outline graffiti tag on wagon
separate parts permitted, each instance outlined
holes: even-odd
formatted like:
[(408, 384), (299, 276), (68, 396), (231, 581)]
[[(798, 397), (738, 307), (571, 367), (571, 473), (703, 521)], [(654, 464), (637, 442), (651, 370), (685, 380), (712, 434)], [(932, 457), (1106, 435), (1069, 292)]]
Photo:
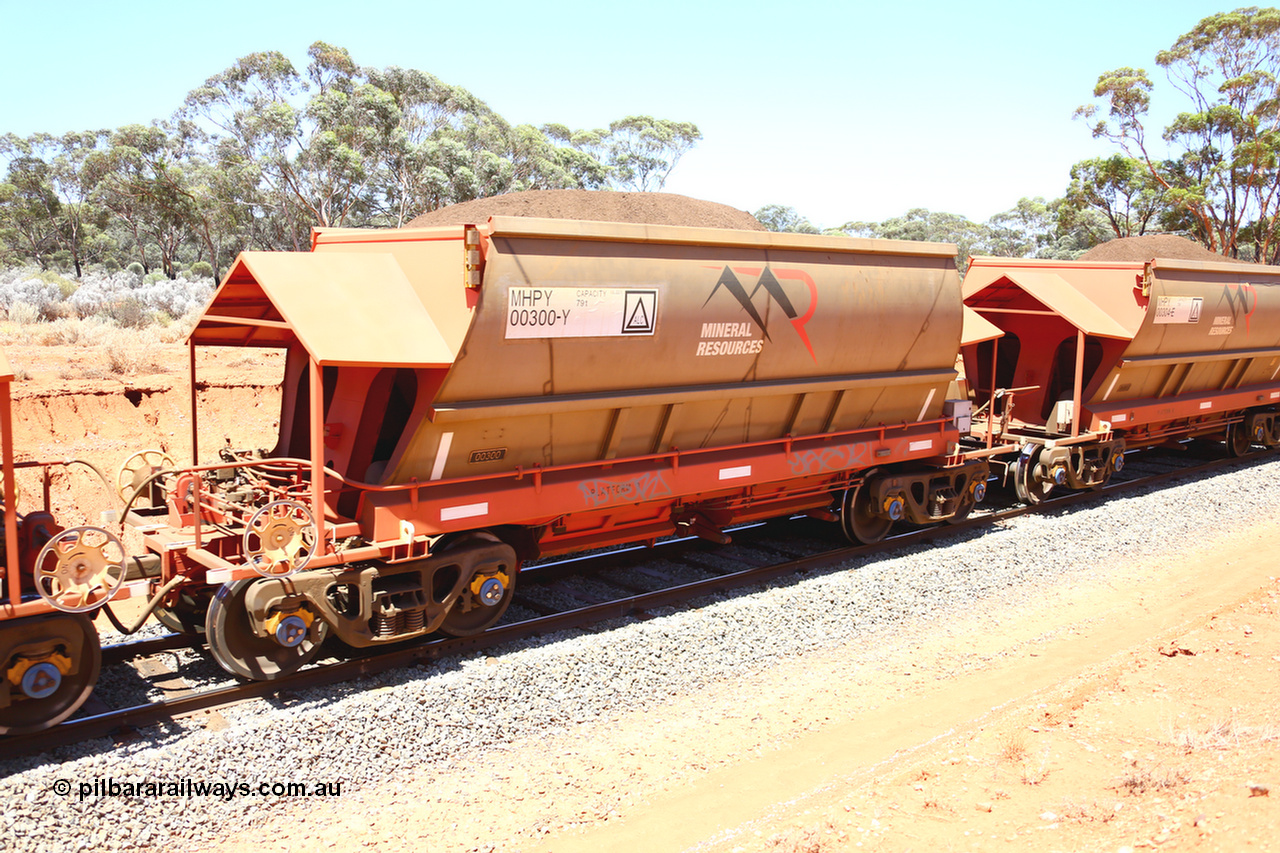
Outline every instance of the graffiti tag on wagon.
[(584, 481), (578, 485), (587, 506), (594, 507), (609, 503), (637, 503), (668, 496), (673, 493), (662, 472), (650, 472), (629, 478), (599, 479)]
[(794, 451), (789, 461), (791, 473), (797, 475), (820, 473), (863, 466), (867, 464), (871, 446), (867, 441), (813, 450)]
[[(856, 442), (839, 446), (810, 450), (794, 451), (789, 461), (791, 473), (799, 476), (864, 467), (872, 462), (872, 449), (877, 446), (875, 442)], [(905, 455), (933, 449), (933, 439), (914, 440), (903, 439), (892, 445), (889, 459), (895, 459)]]

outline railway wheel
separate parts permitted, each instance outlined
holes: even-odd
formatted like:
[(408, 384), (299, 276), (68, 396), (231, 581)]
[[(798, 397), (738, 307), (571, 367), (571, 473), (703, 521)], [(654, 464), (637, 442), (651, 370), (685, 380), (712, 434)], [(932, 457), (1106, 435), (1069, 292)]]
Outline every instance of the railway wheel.
[(1246, 428), (1244, 423), (1235, 423), (1228, 427), (1225, 444), (1229, 455), (1236, 458), (1242, 457), (1249, 453), (1253, 441), (1253, 437)]
[(220, 666), (230, 674), (249, 680), (268, 681), (291, 674), (314, 659), (328, 630), (328, 624), (318, 618), (304, 635), (294, 635), (287, 644), (273, 636), (261, 637), (255, 634), (250, 615), (246, 607), (246, 595), (251, 585), (262, 581), (250, 579), (223, 585), (209, 604), (205, 624), (207, 639), (211, 653)]
[[(92, 693), (101, 669), (101, 651), (98, 636), (89, 618), (84, 615), (59, 613), (12, 621), (5, 624), (0, 638), (0, 691), (7, 691), (7, 705), (0, 706), (0, 735), (21, 735), (46, 729), (70, 717)], [(0, 702), (4, 702), (6, 697), (0, 693)]]
[(1015, 468), (1015, 489), (1019, 499), (1029, 505), (1040, 505), (1052, 492), (1055, 484), (1037, 475), (1036, 471), (1043, 448), (1035, 447), (1021, 453)]
[(841, 522), (843, 533), (850, 542), (865, 544), (873, 544), (883, 539), (892, 527), (893, 520), (882, 515), (874, 504), (873, 492), (871, 482), (875, 470), (865, 473), (861, 484), (845, 491), (842, 501)]
[(966, 520), (977, 505), (985, 499), (987, 486), (985, 479), (976, 479), (965, 489), (955, 514), (946, 519), (949, 524), (959, 524)]
[[(464, 637), (479, 634), (496, 624), (508, 608), (513, 598), (519, 563), (512, 549), (510, 563), (481, 567), (467, 582), (467, 586), (458, 597), (438, 629), (443, 634), (454, 637)], [(500, 538), (488, 533), (475, 533), (463, 536), (447, 544), (445, 551), (476, 543), (502, 543)]]

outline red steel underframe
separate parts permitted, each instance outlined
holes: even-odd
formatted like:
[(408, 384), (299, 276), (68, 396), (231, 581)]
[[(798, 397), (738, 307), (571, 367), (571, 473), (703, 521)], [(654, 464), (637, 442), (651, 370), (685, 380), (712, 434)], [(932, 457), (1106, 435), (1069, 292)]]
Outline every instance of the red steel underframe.
[(1155, 398), (1101, 404), (1090, 407), (1091, 429), (1101, 431), (1103, 422), (1109, 423), (1112, 430), (1125, 430), (1173, 420), (1203, 418), (1260, 406), (1280, 404), (1280, 382), (1224, 391), (1199, 393), (1185, 397)]
[[(352, 483), (320, 467), (320, 489), (312, 489), (311, 508), (324, 507), (324, 482), (338, 484), (328, 495), (335, 500), (342, 490), (361, 493), (355, 521), (326, 517), (322, 541), (307, 568), (320, 568), (373, 559), (391, 562), (425, 557), (429, 536), (506, 525), (545, 527), (555, 530), (540, 543), (547, 554), (655, 538), (672, 532), (683, 509), (724, 513), (737, 522), (831, 505), (830, 490), (847, 484), (857, 472), (880, 465), (913, 461), (958, 464), (962, 459), (946, 454), (960, 436), (948, 418), (928, 421), (690, 451), (673, 451), (643, 457), (521, 470), (474, 477), (386, 486)], [(222, 512), (198, 493), (192, 527), (181, 530), (152, 531), (145, 540), (150, 549), (162, 555), (165, 580), (180, 568), (173, 552), (205, 569), (208, 583), (256, 577), (255, 571), (237, 562), (238, 541), (211, 527), (200, 517)], [(356, 534), (374, 544), (336, 552), (333, 542)], [(271, 459), (263, 465), (311, 467), (314, 479), (315, 461)], [(191, 468), (192, 472), (244, 466), (243, 462)]]
[[(0, 620), (24, 616), (60, 612), (42, 599), (22, 602), (22, 578), (18, 563), (20, 552), (17, 528), (17, 513), (4, 512), (4, 538), (6, 555), (14, 555), (11, 566), (0, 566), (0, 578), (3, 582), (7, 600), (0, 601)], [(8, 394), (8, 383), (0, 383), (0, 450), (3, 454), (3, 468), (5, 485), (4, 506), (16, 505), (16, 483), (14, 472), (18, 469), (39, 468), (41, 473), (43, 503), (42, 510), (47, 513), (51, 512), (51, 492), (50, 469), (56, 466), (69, 464), (64, 462), (44, 462), (38, 461), (14, 462), (11, 434), (12, 419)], [(130, 591), (122, 590), (115, 597), (127, 597)]]
[[(691, 451), (676, 451), (644, 457), (524, 470), (477, 477), (386, 486), (349, 483), (323, 467), (318, 455), (310, 460), (267, 460), (267, 465), (309, 468), (312, 511), (325, 506), (325, 479), (361, 493), (356, 521), (326, 518), (321, 546), (308, 567), (319, 568), (372, 559), (394, 561), (424, 557), (428, 536), (498, 525), (551, 526), (554, 532), (541, 543), (547, 554), (653, 538), (670, 532), (682, 509), (722, 511), (738, 521), (827, 506), (830, 490), (850, 483), (858, 472), (877, 466), (912, 461), (954, 465), (970, 457), (946, 455), (959, 437), (948, 418), (929, 421)], [(1102, 433), (1104, 420), (1116, 430), (1179, 419), (1198, 419), (1280, 401), (1280, 383), (1175, 399), (1152, 399), (1097, 406), (1091, 412), (1091, 431)], [(201, 510), (216, 510), (202, 500), (197, 477), (196, 512), (192, 529), (147, 535), (147, 545), (163, 556), (165, 580), (178, 569), (172, 552), (183, 551), (187, 570), (204, 565), (209, 583), (257, 577), (252, 570), (203, 547), (230, 543), (227, 536), (201, 521)], [(7, 602), (0, 604), (0, 619), (52, 611), (44, 601), (19, 602), (20, 588), (13, 577)], [(336, 552), (332, 542), (359, 533), (375, 544)], [(0, 434), (9, 446), (11, 427), (0, 388)], [(312, 413), (313, 447), (323, 447), (323, 419)], [(6, 540), (16, 543), (15, 517), (6, 514)], [(6, 482), (12, 483), (12, 449), (4, 447)], [(233, 463), (193, 468), (192, 472), (237, 466)], [(137, 594), (128, 585), (116, 597)], [(310, 399), (324, 399), (317, 386)], [(310, 377), (318, 387), (319, 369)]]

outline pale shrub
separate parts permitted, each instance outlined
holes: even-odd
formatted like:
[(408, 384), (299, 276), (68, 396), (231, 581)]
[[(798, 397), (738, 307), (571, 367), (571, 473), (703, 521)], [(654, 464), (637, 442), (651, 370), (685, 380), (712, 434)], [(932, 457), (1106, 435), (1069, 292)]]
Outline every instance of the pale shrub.
[(106, 318), (94, 316), (86, 318), (64, 318), (42, 325), (34, 342), (44, 346), (65, 345), (77, 345), (87, 347), (94, 347), (102, 345), (109, 335), (118, 329)]
[(103, 312), (110, 314), (114, 311), (123, 313), (122, 325), (136, 325), (134, 305), (145, 314), (163, 312), (171, 317), (178, 317), (203, 306), (213, 293), (214, 285), (212, 279), (189, 280), (181, 276), (173, 280), (148, 276), (146, 281), (126, 270), (109, 275), (98, 273), (86, 274), (79, 288), (68, 301), (82, 317)]
[(36, 306), (28, 302), (19, 300), (14, 302), (8, 306), (8, 316), (10, 321), (16, 324), (23, 326), (33, 324), (39, 321), (40, 317), (40, 311)]
[(33, 308), (39, 316), (47, 316), (47, 309), (63, 301), (62, 292), (57, 285), (32, 276), (9, 281), (0, 281), (0, 305), (10, 312), (16, 303), (25, 303)]
[(165, 372), (166, 368), (158, 344), (152, 335), (133, 330), (104, 326), (95, 348), (102, 356), (110, 373), (118, 375)]

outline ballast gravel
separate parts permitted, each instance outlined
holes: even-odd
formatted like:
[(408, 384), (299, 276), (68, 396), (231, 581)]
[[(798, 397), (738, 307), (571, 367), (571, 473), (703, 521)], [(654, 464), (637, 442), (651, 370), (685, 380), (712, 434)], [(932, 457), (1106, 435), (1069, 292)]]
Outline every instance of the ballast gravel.
[(1280, 511), (1280, 460), (1255, 460), (1214, 476), (1107, 498), (1091, 505), (1017, 517), (939, 544), (915, 546), (890, 554), (860, 558), (835, 569), (711, 598), (648, 620), (611, 623), (617, 627), (550, 636), (427, 667), (392, 672), (363, 682), (298, 692), (220, 711), (228, 726), (216, 731), (189, 720), (146, 731), (137, 741), (116, 745), (103, 741), (0, 764), (0, 848), (25, 851), (171, 849), (193, 842), (212, 842), (265, 819), (271, 811), (297, 801), (272, 785), (336, 783), (344, 800), (396, 776), (410, 778), (441, 771), (460, 757), (555, 733), (560, 727), (606, 720), (616, 714), (654, 707), (670, 697), (768, 667), (802, 665), (805, 652), (841, 648), (872, 665), (949, 616), (989, 616), (996, 631), (998, 609), (1039, 599), (1048, 590), (1111, 571), (1124, 562), (1214, 540)]

